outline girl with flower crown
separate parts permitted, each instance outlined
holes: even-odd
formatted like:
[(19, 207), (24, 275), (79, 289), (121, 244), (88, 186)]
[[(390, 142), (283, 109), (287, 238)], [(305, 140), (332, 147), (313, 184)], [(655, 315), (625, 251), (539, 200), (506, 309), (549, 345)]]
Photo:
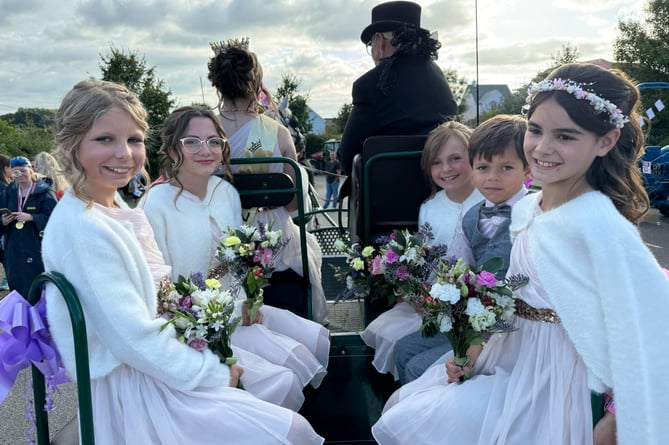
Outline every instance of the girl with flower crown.
[[(514, 239), (508, 275), (522, 273), (530, 278), (529, 284), (517, 291), (516, 315), (512, 321), (518, 330), (491, 339), (463, 370), (449, 360), (446, 365), (431, 367), (422, 377), (393, 393), (372, 433), (381, 445), (406, 443), (431, 444), (437, 436), (442, 443), (493, 444), (593, 444), (591, 391), (612, 393), (616, 400), (617, 441), (620, 445), (669, 443), (669, 427), (665, 415), (669, 400), (669, 384), (665, 376), (669, 361), (669, 345), (666, 341), (666, 313), (669, 302), (669, 282), (635, 227), (650, 207), (636, 163), (644, 142), (637, 114), (638, 90), (622, 73), (590, 64), (569, 64), (555, 70), (545, 81), (529, 86), (528, 127), (523, 148), (534, 175), (542, 184), (542, 191), (523, 198), (513, 209), (511, 232)], [(472, 378), (458, 384), (459, 376), (473, 368)]]
[[(164, 326), (165, 320), (157, 317), (157, 292), (163, 280), (170, 272), (154, 239), (152, 230), (142, 209), (130, 209), (117, 192), (145, 165), (146, 153), (144, 142), (147, 131), (146, 112), (137, 96), (122, 85), (90, 79), (80, 82), (64, 97), (57, 115), (57, 134), (58, 154), (71, 185), (51, 215), (43, 240), (43, 257), (46, 270), (60, 272), (69, 280), (78, 295), (86, 321), (95, 437), (96, 443), (136, 445), (155, 444), (322, 444), (323, 440), (300, 414), (260, 400), (251, 393), (235, 388), (243, 369), (236, 365), (225, 365), (208, 349), (198, 351), (179, 341), (173, 325)], [(74, 345), (67, 307), (57, 289), (49, 284), (46, 289), (47, 315), (50, 331), (62, 357), (66, 370), (76, 379)]]
[[(216, 249), (227, 234), (229, 228), (238, 228), (242, 225), (240, 196), (231, 183), (213, 174), (219, 167), (230, 174), (230, 151), (225, 134), (216, 115), (211, 111), (200, 107), (186, 106), (173, 111), (164, 123), (163, 142), (161, 149), (161, 174), (167, 181), (150, 187), (140, 202), (152, 227), (156, 241), (166, 261), (172, 268), (170, 279), (175, 282), (179, 275), (185, 276), (198, 272), (206, 274), (220, 264), (215, 257)], [(231, 337), (234, 352), (250, 372), (241, 379), (245, 387), (260, 398), (295, 410), (299, 409), (304, 400), (302, 389), (310, 383), (317, 388), (325, 374), (329, 355), (329, 332), (321, 325), (284, 310), (264, 305), (257, 320), (243, 319)], [(242, 316), (244, 296), (241, 286), (234, 286), (238, 291), (238, 313)], [(227, 274), (223, 279), (225, 286), (231, 286), (230, 278)]]

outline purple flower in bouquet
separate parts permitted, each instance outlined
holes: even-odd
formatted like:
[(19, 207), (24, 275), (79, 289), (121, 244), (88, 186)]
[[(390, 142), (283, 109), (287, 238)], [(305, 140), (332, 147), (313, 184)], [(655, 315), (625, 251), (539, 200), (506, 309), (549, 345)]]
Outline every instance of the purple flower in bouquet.
[(485, 286), (491, 288), (497, 285), (498, 281), (493, 273), (483, 270), (476, 276), (476, 282), (480, 285)]
[(387, 264), (393, 264), (397, 262), (400, 258), (400, 256), (392, 250), (388, 250), (385, 254), (385, 259)]
[(410, 274), (408, 268), (404, 266), (400, 266), (396, 271), (395, 273), (397, 277), (400, 281), (405, 281), (409, 278)]

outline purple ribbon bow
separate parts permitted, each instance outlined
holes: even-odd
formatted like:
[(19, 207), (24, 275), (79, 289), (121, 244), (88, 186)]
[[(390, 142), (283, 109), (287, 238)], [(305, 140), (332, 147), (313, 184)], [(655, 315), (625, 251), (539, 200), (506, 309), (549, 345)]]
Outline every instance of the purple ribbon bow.
[[(48, 330), (46, 319), (46, 306), (44, 295), (36, 305), (32, 307), (17, 291), (13, 291), (0, 301), (0, 404), (10, 392), (19, 372), (33, 364), (40, 370), (45, 377), (46, 384), (50, 388), (69, 381), (64, 369), (58, 352)], [(48, 399), (46, 409), (50, 408), (51, 403)]]

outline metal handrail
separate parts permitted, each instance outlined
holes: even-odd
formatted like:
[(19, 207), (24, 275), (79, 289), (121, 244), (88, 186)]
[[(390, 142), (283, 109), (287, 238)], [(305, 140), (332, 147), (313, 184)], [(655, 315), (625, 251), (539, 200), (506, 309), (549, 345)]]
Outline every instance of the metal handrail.
[[(95, 445), (94, 435), (88, 349), (85, 320), (83, 310), (75, 290), (63, 275), (57, 272), (44, 272), (36, 277), (32, 283), (28, 298), (29, 303), (33, 305), (39, 301), (45, 281), (53, 283), (60, 292), (66, 303), (71, 320), (74, 343), (77, 380), (77, 387), (79, 406), (79, 423), (81, 443), (85, 445)], [(49, 445), (48, 413), (43, 409), (46, 396), (44, 375), (33, 365), (32, 370), (36, 431), (38, 445)]]
[(306, 248), (306, 220), (304, 206), (303, 185), (298, 163), (292, 159), (285, 157), (260, 157), (258, 158), (235, 158), (231, 159), (231, 165), (264, 164), (280, 163), (290, 165), (294, 169), (295, 175), (295, 187), (257, 191), (239, 191), (240, 195), (274, 194), (287, 193), (295, 193), (297, 198), (300, 238), (300, 242), (303, 276), (307, 290), (307, 314), (309, 319), (313, 319), (312, 312), (312, 291), (309, 276), (308, 254)]

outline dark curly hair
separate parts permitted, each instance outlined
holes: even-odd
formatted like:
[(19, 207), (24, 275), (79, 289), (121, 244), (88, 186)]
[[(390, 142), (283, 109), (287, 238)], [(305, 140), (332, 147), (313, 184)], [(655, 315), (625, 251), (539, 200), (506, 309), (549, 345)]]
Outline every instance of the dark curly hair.
[(250, 98), (247, 108), (250, 111), (255, 111), (257, 106), (257, 97), (262, 88), (263, 70), (254, 53), (246, 49), (238, 47), (230, 47), (220, 52), (210, 59), (208, 63), (208, 78), (216, 89), (219, 97), (219, 109), (224, 97), (232, 100)]
[(410, 56), (429, 58), (435, 61), (438, 57), (438, 51), (441, 47), (441, 43), (431, 37), (430, 32), (426, 30), (412, 25), (404, 24), (392, 31), (393, 36), (390, 42), (393, 46), (397, 48), (394, 54), (381, 60), (382, 70), (377, 86), (384, 95), (388, 95), (395, 85), (395, 80), (392, 68), (397, 59)]

